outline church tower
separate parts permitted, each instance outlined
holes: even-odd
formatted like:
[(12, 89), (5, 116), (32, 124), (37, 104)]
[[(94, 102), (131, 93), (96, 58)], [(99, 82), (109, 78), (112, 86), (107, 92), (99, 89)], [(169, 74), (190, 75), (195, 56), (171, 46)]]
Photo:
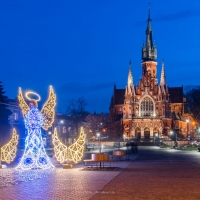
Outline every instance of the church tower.
[(153, 32), (151, 27), (150, 10), (150, 6), (149, 8), (148, 18), (147, 22), (146, 35), (146, 42), (147, 43), (143, 44), (142, 51), (142, 61), (143, 59), (142, 66), (142, 75), (146, 76), (145, 75), (147, 74), (154, 78), (156, 77), (157, 63), (158, 62), (155, 62), (157, 58), (157, 50), (155, 45), (153, 41)]
[(128, 119), (132, 119), (133, 111), (133, 104), (135, 93), (134, 85), (133, 80), (132, 69), (131, 60), (129, 64), (128, 80), (127, 85), (125, 91), (124, 110), (123, 117), (123, 118)]
[(124, 89), (118, 89), (114, 86), (114, 91), (110, 106), (110, 115), (113, 123), (121, 121), (123, 128), (123, 139), (133, 139), (139, 141), (154, 140), (166, 136), (170, 136), (171, 130), (178, 135), (187, 135), (187, 124), (185, 121), (186, 117), (192, 119), (191, 115), (185, 113), (185, 109), (183, 101), (183, 87), (167, 87), (164, 61), (162, 62), (162, 66), (159, 84), (157, 77), (157, 49), (153, 40), (153, 33), (151, 25), (150, 6), (148, 12), (147, 26), (145, 34), (146, 40), (142, 47), (142, 75), (138, 83), (134, 87), (133, 79), (132, 62), (129, 63), (129, 67), (127, 84)]

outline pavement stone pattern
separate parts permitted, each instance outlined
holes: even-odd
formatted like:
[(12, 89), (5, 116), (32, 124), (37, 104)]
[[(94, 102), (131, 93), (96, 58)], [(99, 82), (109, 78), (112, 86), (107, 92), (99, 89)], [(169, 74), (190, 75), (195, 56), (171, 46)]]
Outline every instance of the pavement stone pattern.
[(130, 161), (119, 161), (117, 166), (122, 169), (115, 171), (108, 171), (82, 170), (84, 166), (83, 163), (78, 164), (72, 169), (62, 169), (60, 165), (57, 164), (55, 170), (34, 170), (22, 172), (17, 171), (13, 168), (9, 168), (0, 170), (0, 200), (74, 200), (96, 200), (100, 199), (107, 200), (124, 200), (122, 199), (129, 200), (155, 200), (159, 199), (166, 200), (193, 200), (200, 199), (200, 152), (194, 152), (182, 151), (171, 149), (163, 149), (156, 147), (139, 147), (138, 155), (134, 155), (130, 156)]
[[(35, 170), (19, 172), (14, 169), (4, 169), (0, 170), (0, 200), (64, 200), (68, 199), (77, 200), (88, 200), (109, 182), (121, 172), (119, 171), (82, 171), (83, 165), (81, 168), (67, 169), (57, 168), (53, 170)], [(129, 162), (121, 162), (120, 167), (124, 168), (128, 166)]]
[[(200, 200), (200, 153), (198, 152), (183, 152), (175, 150), (169, 150), (153, 149), (149, 150), (149, 155), (147, 151), (143, 156), (140, 156), (118, 175), (104, 187), (96, 194), (90, 200), (108, 200), (112, 199), (119, 200), (123, 199), (128, 200), (161, 200)], [(155, 154), (154, 150), (158, 151)], [(155, 155), (160, 152), (161, 154)]]

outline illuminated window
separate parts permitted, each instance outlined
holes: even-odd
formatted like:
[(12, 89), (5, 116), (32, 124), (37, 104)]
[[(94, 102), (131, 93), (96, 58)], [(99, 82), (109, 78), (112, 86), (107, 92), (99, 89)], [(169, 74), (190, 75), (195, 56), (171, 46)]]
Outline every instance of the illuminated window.
[(153, 116), (154, 110), (153, 101), (149, 98), (147, 97), (142, 100), (144, 101), (142, 101), (140, 106), (141, 116)]
[(62, 131), (64, 133), (66, 133), (66, 126), (63, 126)]

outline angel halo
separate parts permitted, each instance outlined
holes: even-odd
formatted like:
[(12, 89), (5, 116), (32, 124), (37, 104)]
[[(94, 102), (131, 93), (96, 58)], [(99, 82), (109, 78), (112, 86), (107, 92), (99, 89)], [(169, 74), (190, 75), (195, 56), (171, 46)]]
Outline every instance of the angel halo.
[[(31, 100), (40, 101), (41, 99), (40, 95), (34, 92), (30, 91), (25, 93), (25, 97), (29, 100)], [(29, 96), (29, 95), (33, 95), (37, 96), (38, 99), (33, 99), (30, 97)]]
[[(56, 103), (56, 96), (53, 90), (52, 86), (50, 86), (50, 90), (48, 99), (40, 112), (37, 106), (32, 106), (30, 105), (28, 106), (23, 97), (22, 91), (20, 87), (19, 89), (19, 93), (18, 97), (19, 103), (20, 108), (21, 108), (25, 123), (25, 127), (27, 130), (27, 135), (25, 141), (25, 148), (24, 153), (19, 163), (16, 168), (16, 169), (21, 170), (38, 169), (49, 169), (54, 167), (46, 153), (44, 146), (42, 137), (41, 132), (41, 128), (45, 129), (46, 130), (51, 127), (54, 120), (54, 118), (55, 110), (54, 110)], [(31, 99), (30, 98), (30, 102), (34, 103), (35, 101), (37, 104), (37, 100)], [(39, 96), (36, 92), (34, 95), (36, 94)], [(30, 91), (29, 94), (31, 94)]]

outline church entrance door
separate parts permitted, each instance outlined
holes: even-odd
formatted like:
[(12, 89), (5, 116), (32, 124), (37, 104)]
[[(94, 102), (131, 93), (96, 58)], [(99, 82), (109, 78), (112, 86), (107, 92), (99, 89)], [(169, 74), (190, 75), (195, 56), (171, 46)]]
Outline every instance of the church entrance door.
[(144, 133), (144, 139), (150, 139), (150, 132), (149, 128), (145, 128)]
[(140, 139), (141, 137), (141, 132), (140, 128), (137, 127), (135, 130), (135, 137), (136, 139)]

